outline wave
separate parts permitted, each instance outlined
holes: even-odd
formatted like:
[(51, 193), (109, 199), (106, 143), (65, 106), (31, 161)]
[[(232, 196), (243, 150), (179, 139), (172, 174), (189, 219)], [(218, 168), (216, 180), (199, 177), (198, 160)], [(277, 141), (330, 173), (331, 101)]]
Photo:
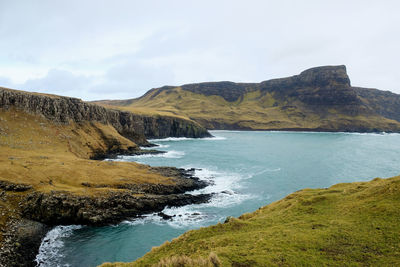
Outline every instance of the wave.
[(158, 146), (154, 147), (139, 147), (143, 150), (151, 150), (155, 149), (166, 148), (170, 147), (170, 145), (165, 144), (153, 143)]
[(176, 141), (189, 141), (193, 140), (200, 141), (215, 141), (226, 140), (226, 137), (220, 136), (214, 136), (214, 137), (196, 138), (178, 137), (171, 137), (160, 139), (149, 139), (148, 141), (153, 143), (155, 142), (159, 142)]
[(58, 226), (54, 228), (47, 233), (40, 246), (39, 251), (36, 257), (35, 262), (38, 264), (36, 265), (41, 267), (62, 266), (71, 266), (68, 264), (61, 264), (63, 255), (62, 256), (61, 250), (64, 245), (63, 239), (72, 235), (75, 230), (82, 228), (82, 226), (78, 225), (70, 225), (68, 226)]
[[(140, 225), (148, 223), (153, 223), (159, 225), (168, 225), (174, 228), (200, 227), (207, 225), (209, 222), (222, 221), (227, 217), (215, 212), (216, 213), (210, 212), (210, 208), (226, 208), (230, 207), (257, 196), (240, 193), (239, 190), (243, 186), (240, 182), (253, 176), (251, 175), (242, 175), (238, 173), (218, 171), (215, 167), (208, 168), (196, 168), (195, 172), (195, 176), (203, 180), (210, 182), (210, 185), (202, 189), (189, 192), (194, 195), (201, 194), (213, 194), (211, 200), (207, 203), (188, 205), (180, 207), (167, 207), (161, 212), (171, 217), (169, 220), (164, 220), (156, 213), (150, 214), (138, 219), (123, 222), (132, 225)], [(183, 166), (183, 168), (190, 168), (193, 166)]]
[(115, 159), (108, 159), (106, 160), (117, 161), (136, 161), (137, 159), (150, 158), (172, 158), (176, 159), (181, 158), (185, 155), (185, 152), (181, 151), (171, 150), (170, 151), (166, 151), (166, 153), (154, 154), (149, 154), (137, 155), (127, 156), (125, 155), (119, 156)]

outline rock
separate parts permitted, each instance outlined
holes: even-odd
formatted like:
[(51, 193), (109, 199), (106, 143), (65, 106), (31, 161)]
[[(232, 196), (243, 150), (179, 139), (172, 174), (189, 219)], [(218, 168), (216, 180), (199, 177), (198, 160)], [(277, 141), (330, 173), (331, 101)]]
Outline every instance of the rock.
[(162, 219), (167, 220), (172, 220), (173, 217), (175, 217), (175, 215), (173, 216), (168, 215), (162, 212), (159, 212), (157, 215), (161, 217)]
[(8, 229), (7, 233), (3, 235), (9, 237), (3, 242), (1, 251), (0, 252), (0, 266), (36, 266), (34, 260), (38, 252), (42, 240), (46, 234), (50, 229), (50, 227), (41, 223), (24, 219), (12, 222)]
[(23, 212), (24, 217), (50, 225), (69, 224), (76, 224), (93, 225), (97, 226), (118, 223), (128, 218), (134, 218), (141, 215), (157, 212), (161, 212), (166, 206), (172, 207), (203, 203), (208, 201), (212, 195), (208, 194), (193, 195), (185, 194), (157, 195), (148, 195), (141, 197), (137, 197), (125, 192), (113, 192), (103, 196), (90, 197), (86, 196), (76, 196), (71, 194), (60, 192), (43, 193), (35, 192), (28, 195)]
[(32, 187), (31, 185), (23, 184), (19, 184), (6, 181), (1, 181), (0, 179), (0, 189), (1, 189), (5, 191), (21, 192), (26, 191), (32, 189)]

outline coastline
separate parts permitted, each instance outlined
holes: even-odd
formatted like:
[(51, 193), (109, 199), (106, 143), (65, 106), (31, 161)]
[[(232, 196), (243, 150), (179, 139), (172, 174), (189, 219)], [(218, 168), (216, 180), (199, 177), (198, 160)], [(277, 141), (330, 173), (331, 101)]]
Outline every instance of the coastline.
[[(81, 183), (84, 187), (110, 190), (107, 194), (91, 196), (77, 195), (68, 192), (56, 191), (45, 193), (37, 191), (27, 184), (2, 183), (1, 190), (1, 196), (5, 201), (9, 198), (17, 198), (18, 202), (9, 219), (6, 227), (3, 231), (4, 239), (0, 248), (0, 266), (36, 266), (35, 259), (42, 241), (48, 232), (56, 226), (73, 224), (99, 226), (117, 224), (127, 219), (138, 218), (143, 215), (161, 211), (167, 206), (181, 206), (208, 202), (212, 196), (211, 194), (192, 195), (188, 192), (206, 187), (208, 183), (194, 176), (194, 170), (171, 167), (150, 167), (151, 171), (172, 179), (175, 183), (170, 185), (156, 184), (124, 184), (111, 188), (107, 185), (96, 185)], [(164, 153), (163, 151), (149, 150), (143, 150), (138, 154), (153, 154)], [(15, 192), (29, 193), (15, 197)], [(114, 153), (100, 158), (118, 155)], [(126, 153), (121, 155), (132, 155), (132, 153)]]

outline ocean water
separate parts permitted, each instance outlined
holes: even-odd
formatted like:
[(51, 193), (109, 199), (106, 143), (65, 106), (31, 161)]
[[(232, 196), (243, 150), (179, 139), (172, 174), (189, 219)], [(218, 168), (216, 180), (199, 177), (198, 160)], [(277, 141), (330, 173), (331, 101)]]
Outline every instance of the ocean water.
[(103, 262), (132, 261), (142, 256), (152, 248), (176, 237), (188, 230), (222, 222), (229, 216), (237, 216), (257, 209), (302, 188), (325, 188), (337, 183), (371, 180), (376, 177), (390, 177), (400, 174), (400, 134), (315, 133), (293, 132), (259, 132), (211, 131), (215, 138), (196, 139), (174, 138), (152, 141), (160, 145), (158, 149), (168, 151), (163, 155), (124, 157), (116, 159), (123, 161), (134, 161), (155, 166), (173, 166), (187, 168), (196, 168), (196, 176), (211, 181), (212, 185), (204, 189), (191, 193), (217, 193), (210, 203), (175, 208), (171, 207), (164, 209), (164, 213), (174, 216), (172, 220), (167, 221), (154, 214), (135, 220), (128, 220), (118, 225), (103, 227), (59, 226), (50, 231), (42, 243), (37, 259), (41, 266), (94, 266)]

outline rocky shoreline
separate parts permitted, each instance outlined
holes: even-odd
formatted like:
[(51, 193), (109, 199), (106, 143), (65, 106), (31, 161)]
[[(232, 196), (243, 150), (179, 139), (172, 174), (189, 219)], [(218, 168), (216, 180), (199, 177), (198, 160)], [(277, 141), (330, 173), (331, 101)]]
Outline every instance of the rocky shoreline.
[(0, 249), (0, 266), (37, 266), (34, 261), (41, 243), (47, 232), (57, 225), (76, 224), (98, 226), (115, 224), (130, 218), (136, 218), (142, 215), (157, 212), (162, 215), (161, 211), (168, 206), (180, 206), (207, 202), (213, 196), (209, 194), (190, 195), (188, 192), (206, 187), (207, 183), (194, 176), (194, 169), (187, 170), (170, 167), (153, 167), (151, 170), (173, 179), (174, 183), (170, 185), (154, 184), (125, 184), (114, 187), (106, 185), (98, 185), (84, 184), (83, 186), (91, 187), (92, 186), (110, 189), (107, 193), (100, 196), (94, 196), (74, 195), (70, 193), (61, 191), (53, 191), (46, 193), (36, 191), (23, 185), (2, 183), (0, 189), (6, 198), (8, 194), (6, 190), (24, 190), (27, 194), (19, 198), (18, 207), (13, 213), (13, 217), (9, 219), (4, 235), (3, 245)]

